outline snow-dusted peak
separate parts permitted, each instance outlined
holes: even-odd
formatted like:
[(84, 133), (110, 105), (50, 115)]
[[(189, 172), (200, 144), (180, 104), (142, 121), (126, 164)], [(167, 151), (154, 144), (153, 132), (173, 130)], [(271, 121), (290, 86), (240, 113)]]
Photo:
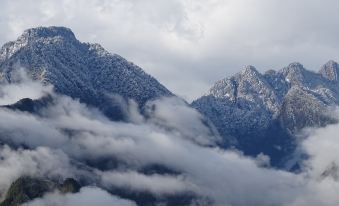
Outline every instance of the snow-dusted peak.
[(251, 65), (246, 65), (248, 66), (245, 66), (242, 70), (241, 74), (246, 75), (252, 75), (250, 76), (255, 75), (260, 75), (260, 74), (255, 67)]
[(264, 109), (268, 112), (272, 113), (276, 113), (278, 109), (276, 106), (276, 102), (280, 101), (278, 97), (274, 92), (274, 90), (270, 84), (260, 72), (258, 72), (256, 68), (252, 66), (246, 66), (238, 73), (232, 77), (221, 80), (215, 83), (211, 89), (210, 89), (208, 94), (216, 98), (221, 98), (224, 100), (229, 101), (233, 104), (248, 110), (260, 110)]
[(296, 62), (289, 64), (289, 65), (281, 70), (280, 71), (285, 78), (286, 81), (292, 85), (303, 85), (305, 81), (305, 73), (307, 72), (303, 65), (297, 62)]
[(243, 68), (240, 73), (239, 73), (234, 76), (237, 80), (237, 81), (242, 82), (250, 82), (258, 84), (259, 82), (263, 82), (264, 81), (263, 76), (254, 66), (249, 65), (244, 67)]
[(53, 26), (51, 27), (41, 27), (33, 28), (25, 30), (21, 36), (20, 35), (19, 39), (23, 39), (32, 40), (39, 38), (48, 38), (61, 37), (65, 39), (72, 40), (76, 40), (76, 38), (74, 34), (71, 30), (71, 29), (64, 27), (59, 27)]
[(14, 53), (18, 52), (21, 49), (29, 44), (33, 44), (37, 42), (48, 43), (46, 42), (52, 43), (58, 41), (64, 41), (77, 42), (77, 40), (74, 34), (70, 29), (63, 27), (58, 27), (52, 26), (54, 27), (40, 27), (28, 29), (24, 31), (22, 35), (17, 38), (17, 40), (6, 43), (1, 49), (0, 52), (0, 63), (11, 57)]
[(331, 60), (326, 63), (326, 64), (322, 66), (319, 72), (323, 77), (329, 80), (333, 81), (337, 81), (338, 79), (339, 67), (338, 63), (332, 60)]
[(241, 150), (246, 154), (253, 155), (257, 155), (261, 152), (270, 156), (272, 160), (278, 162), (283, 160), (290, 153), (293, 148), (294, 140), (289, 138), (305, 127), (312, 126), (322, 126), (333, 121), (324, 115), (327, 106), (339, 105), (339, 83), (336, 81), (329, 81), (329, 79), (336, 79), (339, 70), (338, 64), (333, 61), (329, 61), (322, 69), (319, 73), (306, 70), (301, 63), (293, 63), (278, 71), (270, 70), (261, 75), (254, 67), (248, 66), (233, 76), (222, 80), (215, 83), (208, 94), (194, 101), (192, 105), (212, 121), (216, 126), (218, 130), (228, 144)]
[(293, 75), (297, 75), (301, 74), (306, 70), (303, 65), (297, 62), (296, 62), (289, 64), (289, 65), (281, 70), (281, 73), (285, 74), (283, 75), (286, 76)]
[(151, 76), (147, 74), (139, 67), (116, 54), (111, 54), (98, 44), (83, 43), (77, 40), (70, 29), (63, 27), (40, 27), (26, 30), (17, 40), (6, 44), (0, 49), (0, 74), (4, 80), (11, 81), (12, 74), (18, 67), (23, 67), (32, 78), (53, 85), (57, 92), (76, 98), (79, 98), (82, 102), (102, 108), (110, 113), (115, 104), (120, 107), (119, 98), (128, 98), (133, 99), (141, 106), (149, 100), (165, 96), (172, 96), (172, 93)]

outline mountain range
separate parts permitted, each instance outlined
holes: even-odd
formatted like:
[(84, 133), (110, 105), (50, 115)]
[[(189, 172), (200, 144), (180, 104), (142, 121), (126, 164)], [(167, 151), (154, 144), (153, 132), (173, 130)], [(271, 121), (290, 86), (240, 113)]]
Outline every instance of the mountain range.
[[(295, 154), (302, 129), (309, 127), (321, 127), (337, 121), (328, 114), (329, 108), (339, 104), (339, 64), (333, 61), (329, 61), (317, 72), (307, 70), (299, 63), (293, 63), (277, 71), (273, 69), (261, 74), (254, 66), (245, 66), (241, 72), (216, 82), (208, 92), (188, 105), (200, 113), (203, 119), (212, 123), (213, 125), (206, 124), (212, 129), (216, 128), (222, 140), (218, 142), (218, 146), (227, 149), (237, 150), (248, 156), (255, 157), (265, 155), (269, 157), (271, 166), (292, 170), (297, 163), (286, 165)], [(100, 110), (112, 121), (127, 121), (125, 104), (131, 99), (137, 103), (142, 113), (148, 101), (166, 97), (176, 97), (173, 93), (151, 76), (146, 73), (139, 67), (116, 54), (111, 54), (98, 44), (83, 43), (78, 40), (70, 29), (63, 27), (39, 27), (26, 30), (17, 40), (6, 43), (0, 50), (0, 84), (10, 84), (19, 81), (16, 75), (17, 69), (23, 69), (33, 80), (38, 81), (45, 85), (52, 85), (57, 93), (76, 99), (83, 103)], [(44, 185), (48, 183), (52, 189), (62, 189), (63, 182), (59, 183), (28, 177), (22, 177), (13, 184), (3, 205), (13, 205), (17, 202), (23, 203), (36, 197), (40, 197), (51, 189), (46, 187), (38, 194), (23, 198), (16, 201), (12, 194), (34, 184)], [(24, 98), (13, 104), (0, 106), (4, 108), (38, 114), (45, 106), (53, 103), (53, 96), (45, 96), (39, 99)], [(149, 194), (133, 193), (115, 187), (111, 192), (134, 200), (140, 205), (157, 205), (157, 198)], [(170, 196), (165, 200), (173, 203), (169, 205), (188, 205), (195, 195), (191, 193)], [(143, 171), (143, 173), (177, 175), (177, 170), (160, 165), (152, 165)], [(78, 191), (81, 183), (71, 180), (70, 186), (78, 188), (74, 192)], [(93, 168), (102, 169), (99, 162)], [(92, 162), (85, 166), (92, 167)], [(112, 160), (109, 164), (116, 164)], [(26, 191), (20, 193), (30, 193)]]
[(310, 127), (320, 127), (330, 123), (334, 123), (336, 121), (328, 115), (328, 109), (332, 106), (338, 105), (339, 101), (339, 82), (337, 76), (339, 69), (339, 64), (333, 61), (329, 61), (317, 72), (306, 70), (301, 63), (292, 63), (286, 67), (278, 71), (270, 70), (261, 75), (254, 66), (247, 66), (240, 72), (233, 76), (217, 81), (207, 93), (193, 102), (192, 106), (210, 119), (217, 128), (224, 140), (224, 146), (236, 148), (248, 155), (255, 156), (262, 153), (270, 157), (274, 166), (282, 165), (293, 152), (296, 144), (298, 140), (297, 135), (303, 128)]
[[(262, 74), (254, 66), (245, 66), (239, 73), (216, 82), (206, 94), (192, 102), (191, 106), (196, 109), (212, 122), (223, 138), (222, 147), (239, 149), (246, 155), (255, 156), (262, 153), (269, 156), (273, 165), (282, 166), (293, 152), (297, 141), (296, 134), (305, 127), (323, 126), (334, 121), (326, 114), (327, 107), (339, 104), (339, 82), (338, 78), (339, 66), (335, 61), (329, 61), (317, 72), (307, 70), (299, 63), (293, 63), (278, 71), (270, 70)], [(99, 108), (110, 118), (116, 120), (124, 119), (124, 110), (121, 106), (121, 102), (132, 98), (142, 108), (147, 101), (161, 97), (173, 96), (175, 95), (154, 78), (147, 74), (139, 67), (116, 54), (111, 54), (98, 44), (83, 43), (78, 40), (70, 29), (63, 27), (39, 27), (26, 30), (17, 40), (7, 43), (0, 49), (0, 80), (3, 84), (17, 81), (14, 74), (19, 68), (24, 68), (25, 72), (34, 80), (40, 81), (44, 84), (52, 84), (57, 92), (78, 99), (82, 102)]]

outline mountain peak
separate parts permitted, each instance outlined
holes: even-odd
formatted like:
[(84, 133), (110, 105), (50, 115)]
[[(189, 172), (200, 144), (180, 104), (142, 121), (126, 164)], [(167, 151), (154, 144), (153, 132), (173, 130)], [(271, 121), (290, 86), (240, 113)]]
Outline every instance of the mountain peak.
[(294, 62), (292, 63), (291, 63), (286, 67), (282, 70), (289, 73), (300, 73), (305, 70), (304, 66), (300, 63), (298, 62)]
[(305, 76), (306, 71), (307, 72), (303, 65), (297, 62), (293, 62), (286, 67), (281, 70), (280, 73), (282, 73), (285, 78), (287, 82), (298, 85), (303, 84)]
[(24, 68), (26, 72), (32, 79), (40, 81), (44, 83), (53, 85), (56, 92), (75, 98), (86, 104), (97, 107), (110, 117), (120, 120), (123, 116), (124, 109), (120, 103), (124, 99), (132, 99), (136, 101), (140, 107), (150, 100), (161, 97), (174, 95), (169, 90), (162, 85), (154, 78), (144, 72), (141, 68), (118, 55), (110, 53), (98, 44), (83, 43), (77, 40), (74, 34), (70, 29), (63, 27), (39, 27), (26, 30), (17, 40), (7, 43), (0, 49), (0, 74), (3, 78), (3, 81), (10, 81), (18, 66)]
[(0, 63), (5, 60), (9, 58), (14, 54), (19, 51), (24, 47), (30, 44), (34, 44), (36, 42), (41, 40), (45, 42), (45, 39), (49, 38), (50, 39), (57, 39), (58, 37), (64, 40), (73, 41), (77, 41), (77, 40), (74, 34), (71, 30), (71, 29), (64, 27), (60, 27), (53, 26), (49, 27), (38, 27), (25, 30), (21, 36), (14, 41), (9, 42), (3, 45), (3, 46), (0, 50)]
[(246, 65), (243, 69), (241, 73), (244, 74), (259, 74), (259, 73), (255, 67), (251, 65)]
[(339, 66), (339, 64), (336, 62), (332, 60), (329, 60), (326, 64), (322, 66), (319, 72), (323, 77), (329, 80), (334, 81), (338, 80)]
[(25, 30), (21, 36), (21, 38), (29, 39), (44, 38), (62, 37), (68, 39), (75, 39), (75, 36), (71, 29), (64, 27), (50, 26), (52, 27), (38, 27)]
[(244, 67), (243, 68), (239, 74), (238, 72), (238, 78), (240, 78), (240, 80), (248, 80), (261, 79), (262, 77), (262, 75), (254, 66), (248, 65)]
[[(302, 64), (296, 62), (290, 64), (282, 69), (277, 71), (271, 70), (261, 75), (254, 67), (248, 66), (235, 75), (217, 82), (210, 90), (209, 95), (205, 95), (193, 102), (192, 106), (212, 121), (225, 141), (225, 145), (242, 151), (247, 155), (256, 156), (261, 153), (270, 156), (271, 164), (278, 167), (283, 165), (288, 156), (292, 153), (296, 144), (296, 134), (304, 127), (313, 127), (323, 126), (334, 121), (325, 115), (328, 106), (339, 105), (339, 89), (337, 84), (333, 84), (319, 74), (304, 68)], [(339, 65), (333, 61), (329, 61), (322, 70), (322, 75), (334, 73), (335, 76), (325, 75), (329, 77), (336, 78), (339, 71)]]

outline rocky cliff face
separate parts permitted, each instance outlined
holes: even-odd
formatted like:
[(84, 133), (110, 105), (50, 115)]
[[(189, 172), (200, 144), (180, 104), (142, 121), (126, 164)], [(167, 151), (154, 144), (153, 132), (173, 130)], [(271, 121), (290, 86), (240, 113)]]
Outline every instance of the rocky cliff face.
[(4, 199), (0, 204), (2, 206), (17, 206), (30, 201), (36, 198), (41, 198), (45, 194), (49, 192), (59, 192), (63, 194), (70, 193), (74, 193), (79, 192), (80, 188), (81, 187), (77, 181), (71, 178), (66, 179), (61, 185), (57, 183), (47, 179), (37, 178), (35, 177), (23, 176), (14, 181), (8, 190)]
[(247, 66), (239, 73), (231, 77), (223, 79), (215, 83), (213, 87), (203, 96), (192, 103), (192, 105), (211, 120), (224, 138), (226, 147), (234, 147), (244, 151), (245, 154), (256, 155), (262, 152), (270, 156), (274, 164), (280, 164), (281, 160), (293, 151), (295, 136), (303, 127), (323, 126), (334, 121), (326, 113), (329, 106), (337, 105), (339, 102), (339, 82), (337, 79), (338, 64), (334, 61), (330, 61), (323, 66), (319, 72), (308, 71), (300, 63), (293, 63), (286, 67), (278, 71), (270, 70), (263, 74), (259, 73), (253, 66)]

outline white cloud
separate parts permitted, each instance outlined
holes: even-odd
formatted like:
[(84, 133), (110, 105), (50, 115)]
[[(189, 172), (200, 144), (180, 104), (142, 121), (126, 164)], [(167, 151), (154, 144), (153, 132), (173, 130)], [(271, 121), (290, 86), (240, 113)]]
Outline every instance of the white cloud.
[(24, 68), (17, 68), (13, 73), (11, 77), (11, 84), (8, 84), (7, 80), (3, 79), (1, 79), (0, 90), (0, 105), (7, 105), (12, 104), (24, 98), (38, 99), (47, 94), (47, 93), (51, 93), (53, 88), (51, 85), (42, 85), (42, 83), (37, 81), (33, 81), (29, 79), (26, 73)]
[(108, 188), (114, 186), (114, 187), (123, 188), (138, 192), (149, 192), (156, 195), (171, 194), (176, 194), (185, 192), (189, 192), (199, 189), (188, 181), (186, 181), (184, 176), (180, 175), (179, 176), (167, 175), (159, 175), (157, 174), (147, 175), (133, 171), (119, 172), (111, 171), (109, 172), (104, 172), (100, 174), (101, 178), (102, 184), (107, 186)]
[(18, 144), (23, 144), (29, 146), (36, 147), (40, 145), (55, 147), (60, 146), (67, 142), (67, 138), (61, 131), (56, 129), (53, 125), (51, 125), (38, 117), (22, 112), (12, 111), (7, 109), (1, 108), (0, 111), (0, 131), (1, 139)]
[[(309, 130), (310, 137), (302, 144), (302, 148), (311, 158), (306, 162), (300, 174), (296, 174), (271, 168), (263, 168), (258, 165), (267, 163), (268, 158), (262, 155), (255, 159), (249, 158), (233, 151), (226, 151), (210, 144), (214, 140), (210, 132), (201, 121), (201, 116), (181, 101), (169, 98), (149, 102), (148, 118), (143, 118), (132, 104), (127, 109), (132, 115), (131, 122), (112, 122), (96, 110), (68, 97), (52, 94), (54, 104), (46, 107), (37, 115), (4, 109), (0, 109), (1, 130), (0, 140), (5, 143), (9, 140), (17, 144), (26, 144), (30, 149), (11, 150), (8, 146), (0, 147), (0, 191), (5, 191), (11, 182), (22, 175), (29, 175), (66, 178), (82, 176), (91, 180), (92, 183), (109, 190), (110, 186), (139, 192), (146, 191), (156, 196), (192, 192), (199, 197), (211, 200), (215, 206), (232, 205), (236, 206), (255, 205), (299, 206), (310, 205), (336, 205), (339, 200), (337, 194), (339, 190), (338, 179), (339, 175), (338, 142), (336, 135), (339, 129), (338, 124), (314, 130)], [(104, 192), (96, 189), (93, 196), (86, 193), (86, 188), (78, 194), (61, 196), (57, 194), (50, 194), (32, 203), (39, 205), (50, 204), (75, 205), (85, 200), (82, 196), (91, 197), (89, 201), (103, 201), (97, 203), (104, 205), (120, 201)], [(180, 174), (145, 174), (141, 172), (146, 166), (160, 165)], [(111, 164), (103, 169), (98, 165), (84, 166), (90, 161)], [(116, 161), (116, 165), (109, 162)], [(134, 204), (121, 200), (127, 204)], [(77, 165), (83, 165), (76, 169)]]
[[(148, 191), (156, 195), (179, 193), (185, 191), (193, 191), (199, 196), (210, 198), (217, 205), (233, 204), (238, 205), (246, 205), (252, 203), (263, 205), (277, 204), (283, 201), (293, 200), (294, 195), (293, 191), (298, 189), (298, 182), (303, 181), (301, 177), (285, 172), (259, 168), (255, 160), (249, 159), (231, 151), (227, 152), (213, 147), (202, 147), (189, 137), (197, 134), (209, 138), (209, 133), (204, 133), (207, 129), (192, 130), (191, 134), (179, 124), (175, 122), (182, 114), (187, 121), (188, 128), (192, 127), (190, 121), (197, 124), (200, 116), (193, 112), (189, 112), (190, 108), (175, 110), (168, 116), (167, 108), (179, 108), (184, 106), (181, 102), (165, 99), (154, 103), (158, 110), (164, 107), (164, 112), (155, 112), (154, 117), (161, 117), (162, 123), (171, 122), (167, 127), (159, 126), (156, 121), (147, 121), (136, 123), (111, 122), (95, 111), (87, 110), (85, 106), (69, 98), (57, 96), (57, 104), (44, 112), (43, 117), (34, 117), (41, 126), (41, 130), (67, 130), (72, 131), (68, 135), (64, 134), (66, 142), (60, 146), (53, 144), (54, 139), (46, 139), (41, 135), (35, 139), (27, 138), (23, 141), (34, 148), (38, 145), (48, 146), (53, 150), (57, 148), (61, 150), (77, 161), (106, 158), (118, 159), (128, 168), (136, 169), (151, 165), (161, 165), (183, 174), (183, 176), (153, 175), (144, 175), (129, 171), (109, 171), (93, 173), (91, 177), (99, 176), (103, 180), (100, 184), (117, 186), (121, 188), (128, 188), (138, 191)], [(19, 118), (22, 114), (13, 112), (18, 116), (16, 130), (26, 131), (27, 135), (35, 132), (26, 128), (26, 124), (21, 124)], [(14, 135), (9, 137), (18, 141), (24, 140)], [(12, 124), (7, 126), (12, 129)], [(245, 192), (246, 198), (242, 197)], [(270, 192), (270, 196), (265, 195)]]
[(181, 135), (194, 141), (202, 145), (215, 145), (216, 142), (221, 140), (217, 132), (209, 122), (196, 110), (191, 108), (184, 102), (177, 98), (165, 98), (152, 101), (147, 104), (148, 111), (150, 118), (149, 122), (161, 126), (163, 126), (169, 129), (178, 131)]
[(94, 206), (92, 205), (101, 206), (136, 206), (136, 204), (129, 200), (122, 199), (116, 196), (111, 195), (105, 191), (99, 188), (91, 187), (85, 187), (80, 190), (80, 193), (62, 195), (57, 193), (49, 194), (45, 195), (43, 198), (39, 198), (26, 204), (22, 204), (25, 206), (72, 206), (76, 205), (87, 206)]
[(39, 147), (34, 150), (27, 150), (23, 149), (15, 150), (12, 149), (7, 146), (2, 146), (0, 149), (0, 171), (1, 175), (0, 182), (0, 193), (3, 194), (8, 188), (13, 181), (22, 176), (28, 175), (37, 176), (43, 176), (53, 178), (64, 177), (72, 177), (74, 173), (70, 164), (68, 157), (62, 151), (52, 150), (48, 148), (44, 147)]

